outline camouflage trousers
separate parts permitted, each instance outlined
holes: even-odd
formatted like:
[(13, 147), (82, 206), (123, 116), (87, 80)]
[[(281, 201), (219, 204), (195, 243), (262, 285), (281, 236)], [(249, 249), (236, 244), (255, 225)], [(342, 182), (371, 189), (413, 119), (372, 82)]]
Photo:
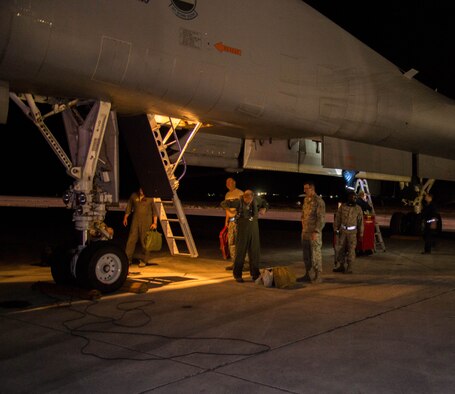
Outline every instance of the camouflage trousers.
[(303, 258), (306, 270), (308, 272), (313, 268), (315, 272), (322, 272), (322, 251), (321, 253), (322, 245), (322, 238), (320, 233), (315, 240), (311, 240), (311, 233), (310, 235), (302, 233)]
[(236, 249), (235, 244), (236, 246), (237, 232), (237, 225), (235, 221), (230, 221), (228, 224), (228, 244), (229, 248), (230, 256), (233, 262), (235, 259), (235, 255)]
[(354, 260), (356, 256), (355, 252), (357, 241), (357, 232), (349, 232), (341, 230), (336, 243), (335, 248), (335, 254), (337, 263), (344, 266), (344, 263), (351, 264)]

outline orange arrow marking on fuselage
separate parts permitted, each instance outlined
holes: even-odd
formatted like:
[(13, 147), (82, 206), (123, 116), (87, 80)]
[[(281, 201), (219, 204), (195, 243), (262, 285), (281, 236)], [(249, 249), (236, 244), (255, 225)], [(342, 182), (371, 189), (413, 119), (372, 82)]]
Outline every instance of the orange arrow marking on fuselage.
[(242, 51), (239, 49), (231, 47), (226, 45), (221, 42), (217, 42), (219, 43), (214, 44), (215, 48), (220, 52), (227, 52), (236, 55), (241, 56)]

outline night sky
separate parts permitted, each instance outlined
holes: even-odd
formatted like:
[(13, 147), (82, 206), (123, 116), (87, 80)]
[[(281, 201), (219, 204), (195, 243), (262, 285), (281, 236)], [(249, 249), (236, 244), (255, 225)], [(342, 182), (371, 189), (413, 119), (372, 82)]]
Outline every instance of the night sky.
[(415, 78), (421, 82), (447, 96), (455, 99), (455, 80), (453, 72), (455, 68), (455, 53), (454, 49), (455, 29), (455, 3), (437, 0), (401, 0), (365, 1), (347, 0), (343, 1), (329, 0), (308, 0), (307, 3), (403, 70), (406, 71), (413, 68), (420, 72)]
[[(455, 3), (449, 4), (444, 1), (345, 1), (334, 0), (330, 1), (306, 1), (312, 6), (405, 71), (414, 68), (420, 71), (416, 79), (447, 96), (455, 99), (455, 51), (453, 45), (455, 34)], [(72, 179), (66, 175), (63, 167), (39, 132), (14, 104), (10, 103), (9, 125), (0, 125), (0, 133), (2, 140), (0, 147), (0, 163), (2, 170), (0, 194), (47, 196), (61, 196), (68, 185), (72, 183)], [(317, 182), (319, 192), (327, 195), (343, 192), (343, 183), (341, 179), (293, 174), (269, 172), (245, 171), (239, 174), (229, 174), (220, 169), (189, 167), (179, 189), (181, 200), (209, 199), (218, 200), (225, 192), (225, 178), (232, 175), (237, 179), (239, 187), (280, 193), (293, 201), (303, 192), (303, 180), (311, 178)], [(125, 199), (138, 184), (127, 153), (120, 137), (120, 196)], [(60, 120), (51, 118), (49, 124), (52, 131), (60, 130), (61, 134), (57, 131), (56, 136), (65, 144)], [(453, 183), (437, 181), (433, 189), (444, 194), (446, 188), (451, 190), (448, 194), (453, 195)], [(395, 194), (396, 185), (384, 185), (384, 193)], [(215, 193), (210, 198), (207, 193)]]

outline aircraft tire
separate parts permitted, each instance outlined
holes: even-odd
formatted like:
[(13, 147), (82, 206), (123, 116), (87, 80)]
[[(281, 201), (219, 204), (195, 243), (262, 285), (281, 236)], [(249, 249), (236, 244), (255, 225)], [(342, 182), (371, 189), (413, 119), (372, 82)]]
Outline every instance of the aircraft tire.
[(418, 235), (422, 235), (422, 219), (421, 215), (417, 214), (414, 212), (410, 212), (406, 214), (406, 216), (405, 221), (407, 225), (407, 234), (416, 236)]
[(54, 280), (56, 284), (64, 285), (73, 284), (75, 283), (75, 279), (71, 272), (71, 267), (72, 253), (70, 250), (66, 250), (60, 249), (53, 252), (49, 259), (49, 264), (51, 269), (51, 273)]
[(126, 255), (122, 248), (110, 241), (98, 241), (92, 243), (82, 250), (77, 262), (76, 269), (76, 275), (78, 284), (82, 287), (99, 290), (104, 293), (114, 292), (122, 286), (127, 278), (129, 265)]

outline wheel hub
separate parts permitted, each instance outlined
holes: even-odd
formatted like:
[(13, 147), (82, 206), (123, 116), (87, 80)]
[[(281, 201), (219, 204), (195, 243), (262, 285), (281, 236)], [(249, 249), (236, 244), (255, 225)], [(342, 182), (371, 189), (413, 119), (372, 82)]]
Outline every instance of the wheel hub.
[(120, 258), (116, 255), (112, 253), (108, 253), (100, 257), (96, 265), (96, 276), (99, 281), (105, 284), (109, 284), (114, 283), (118, 279), (121, 274), (122, 264)]

